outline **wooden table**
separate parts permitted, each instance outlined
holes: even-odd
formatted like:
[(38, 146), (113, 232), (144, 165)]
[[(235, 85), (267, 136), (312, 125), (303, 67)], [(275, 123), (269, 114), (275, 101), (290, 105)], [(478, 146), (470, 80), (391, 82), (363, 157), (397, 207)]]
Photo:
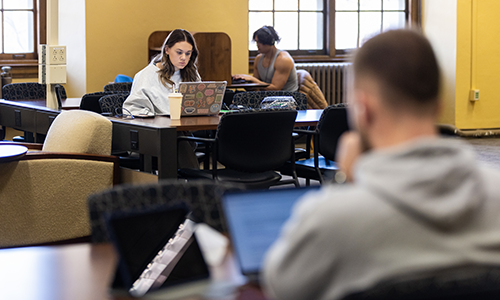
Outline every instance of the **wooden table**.
[[(113, 125), (113, 132), (112, 149), (116, 150), (136, 152), (144, 156), (144, 171), (152, 173), (152, 157), (158, 157), (158, 179), (177, 178), (177, 131), (216, 130), (221, 116), (184, 117), (179, 120), (172, 120), (168, 117), (158, 116), (154, 118), (119, 119), (114, 117), (109, 117)], [(23, 101), (16, 101), (0, 100), (0, 125), (6, 126), (33, 133), (32, 140), (38, 143), (43, 143), (46, 134), (52, 122), (61, 111), (46, 108), (44, 102), (39, 100)], [(295, 127), (310, 126), (315, 126), (319, 120), (322, 110), (298, 111)]]
[[(18, 248), (0, 250), (0, 299), (9, 299), (64, 300), (69, 299), (73, 300), (134, 299), (126, 295), (113, 294), (109, 289), (117, 261), (117, 256), (111, 245), (107, 244), (94, 245), (88, 244), (78, 244), (74, 245)], [(244, 283), (231, 255), (226, 255), (224, 262), (219, 266), (210, 268), (212, 281), (216, 283), (226, 283), (230, 286), (236, 287)], [(245, 286), (233, 297), (229, 296), (216, 299), (265, 300), (259, 288), (249, 286)], [(191, 300), (202, 299), (199, 297), (192, 297)]]
[(254, 83), (248, 82), (246, 83), (229, 84), (228, 83), (227, 88), (232, 89), (238, 89), (253, 90), (261, 88), (264, 88), (270, 85), (271, 84), (265, 83)]

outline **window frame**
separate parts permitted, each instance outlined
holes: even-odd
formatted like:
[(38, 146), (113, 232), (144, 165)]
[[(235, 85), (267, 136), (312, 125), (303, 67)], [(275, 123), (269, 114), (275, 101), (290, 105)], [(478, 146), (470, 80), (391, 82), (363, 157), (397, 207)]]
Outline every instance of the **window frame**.
[[(297, 55), (323, 55), (328, 53), (327, 34), (328, 27), (327, 22), (323, 21), (323, 49), (319, 50), (287, 50), (292, 56)], [(300, 10), (300, 7), (297, 8), (297, 10), (289, 10), (285, 11), (281, 10), (275, 10), (274, 7), (274, 0), (273, 1), (273, 10), (257, 10), (253, 12), (273, 12), (273, 16), (275, 12), (298, 12), (298, 23), (300, 28), (300, 12), (312, 12), (311, 10)], [(331, 0), (323, 0), (323, 20), (329, 20), (329, 14), (328, 3)], [(257, 50), (249, 50), (249, 56), (255, 56), (258, 54)], [(300, 33), (297, 37), (298, 45), (299, 43)], [(274, 25), (272, 24), (263, 24), (266, 25)], [(249, 8), (249, 14), (251, 11)], [(320, 11), (313, 11), (318, 12)]]
[(46, 44), (46, 0), (33, 0), (34, 4), (34, 9), (33, 7), (34, 15), (33, 23), (34, 29), (34, 47), (33, 52), (27, 53), (22, 53), (8, 54), (0, 53), (0, 67), (9, 66), (12, 68), (12, 74), (13, 78), (38, 78), (38, 44)]
[[(326, 15), (328, 19), (325, 22), (326, 27), (325, 34), (327, 36), (326, 41), (327, 53), (319, 55), (306, 55), (302, 54), (292, 55), (296, 63), (325, 62), (343, 62), (348, 61), (353, 51), (336, 50), (335, 45), (335, 0), (326, 0)], [(421, 0), (407, 0), (408, 18), (408, 28), (416, 28), (421, 26)], [(249, 73), (253, 73), (253, 63), (257, 54), (252, 55), (251, 51), (249, 51)]]

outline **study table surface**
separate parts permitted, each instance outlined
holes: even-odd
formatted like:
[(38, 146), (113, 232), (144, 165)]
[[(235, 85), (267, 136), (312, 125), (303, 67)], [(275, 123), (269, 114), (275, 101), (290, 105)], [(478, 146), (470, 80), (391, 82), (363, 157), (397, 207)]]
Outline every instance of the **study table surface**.
[[(117, 262), (117, 256), (111, 244), (80, 244), (57, 246), (44, 246), (6, 249), (0, 250), (0, 299), (4, 299), (71, 300), (136, 299), (125, 295), (112, 293), (110, 288)], [(212, 280), (216, 282), (224, 282), (236, 287), (244, 282), (231, 254), (227, 254), (220, 266), (210, 268)], [(214, 299), (235, 300), (265, 300), (259, 288), (246, 285), (233, 295)], [(202, 299), (198, 296), (187, 298), (191, 300)]]
[(259, 83), (245, 82), (243, 83), (232, 83), (227, 85), (227, 88), (232, 89), (239, 89), (252, 90), (257, 89), (264, 88), (270, 85), (271, 84), (265, 83)]
[[(112, 146), (113, 150), (129, 151), (136, 152), (142, 155), (144, 162), (144, 167), (143, 171), (152, 172), (152, 157), (157, 157), (158, 179), (177, 178), (177, 131), (216, 130), (221, 116), (212, 116), (183, 117), (179, 120), (172, 120), (168, 117), (160, 116), (148, 118), (121, 119), (113, 117), (108, 117), (113, 124), (113, 133)], [(18, 101), (0, 100), (0, 125), (11, 127), (28, 132), (34, 132), (34, 142), (42, 142), (52, 122), (61, 111), (46, 108), (44, 100), (32, 100)], [(309, 126), (316, 126), (323, 110), (304, 110), (298, 112), (295, 124), (296, 127)], [(65, 109), (65, 101), (62, 108)]]

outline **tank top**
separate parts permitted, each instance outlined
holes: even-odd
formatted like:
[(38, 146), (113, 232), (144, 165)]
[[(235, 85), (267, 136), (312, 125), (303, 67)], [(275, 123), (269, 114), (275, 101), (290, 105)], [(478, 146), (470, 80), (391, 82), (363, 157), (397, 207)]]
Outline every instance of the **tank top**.
[[(277, 51), (270, 64), (268, 68), (263, 68), (263, 58), (259, 60), (257, 67), (258, 72), (261, 80), (267, 83), (271, 83), (274, 75), (274, 65), (275, 61), (281, 50), (277, 50)], [(282, 90), (287, 91), (297, 91), (298, 89), (297, 75), (294, 67), (291, 71), (287, 80)]]

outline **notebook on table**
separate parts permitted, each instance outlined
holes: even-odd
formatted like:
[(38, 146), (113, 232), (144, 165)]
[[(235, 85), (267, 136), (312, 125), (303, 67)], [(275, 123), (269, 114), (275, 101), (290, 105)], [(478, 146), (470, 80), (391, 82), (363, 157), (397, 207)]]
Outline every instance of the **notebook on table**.
[(242, 274), (252, 281), (258, 282), (260, 272), (265, 254), (272, 244), (278, 237), (285, 222), (290, 216), (293, 207), (298, 200), (308, 192), (318, 190), (319, 186), (303, 188), (292, 188), (276, 189), (257, 191), (248, 191), (227, 193), (222, 199), (222, 208), (226, 221), (234, 252), (239, 264)]
[(222, 107), (223, 100), (227, 82), (225, 81), (208, 81), (204, 82), (181, 82), (179, 85), (179, 93), (183, 94), (183, 98), (181, 108), (181, 116), (215, 115), (219, 114)]

